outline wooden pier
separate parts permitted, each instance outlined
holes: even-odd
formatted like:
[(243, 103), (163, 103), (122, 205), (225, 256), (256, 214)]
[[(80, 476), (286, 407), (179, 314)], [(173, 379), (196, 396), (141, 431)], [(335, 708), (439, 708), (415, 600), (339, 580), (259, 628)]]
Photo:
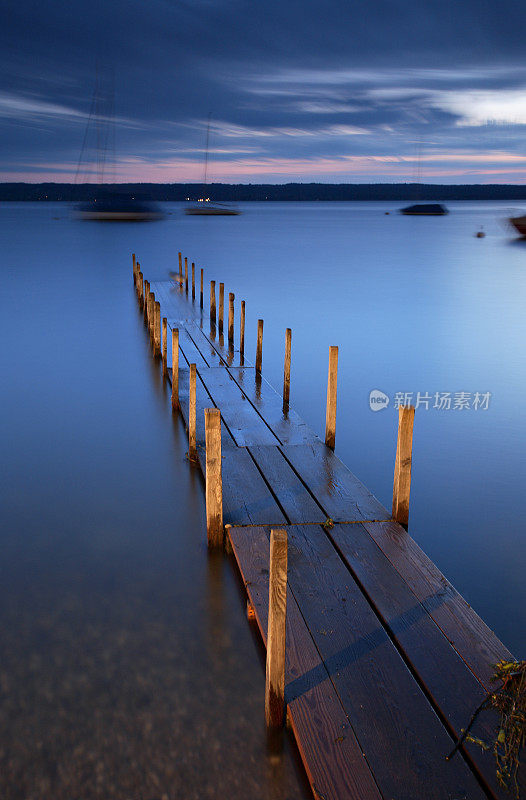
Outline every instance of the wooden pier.
[[(334, 454), (337, 380), (337, 348), (330, 348), (325, 441), (321, 441), (290, 406), (291, 331), (284, 331), (284, 394), (278, 394), (263, 377), (263, 320), (253, 333), (254, 364), (245, 356), (251, 337), (245, 334), (245, 303), (238, 303), (241, 315), (236, 337), (235, 294), (229, 293), (227, 338), (223, 334), (224, 286), (221, 282), (217, 320), (215, 282), (210, 283), (210, 307), (204, 310), (202, 269), (200, 298), (194, 298), (194, 262), (189, 295), (187, 260), (179, 257), (179, 274), (174, 281), (147, 283), (134, 257), (134, 276), (139, 302), (149, 328), (154, 353), (163, 358), (163, 372), (172, 385), (172, 409), (182, 415), (189, 432), (189, 457), (197, 462), (206, 478), (208, 542), (212, 546), (224, 545), (233, 555), (246, 589), (249, 615), (258, 627), (267, 651), (266, 717), (269, 728), (278, 727), (283, 713), (292, 729), (315, 797), (321, 800), (455, 800), (510, 797), (496, 784), (494, 755), (467, 741), (452, 760), (445, 758), (489, 690), (494, 663), (513, 656), (414, 542), (406, 530), (408, 520), (413, 412), (406, 408), (400, 412), (392, 513), (387, 510)], [(484, 712), (472, 730), (474, 736), (493, 743), (498, 719)]]

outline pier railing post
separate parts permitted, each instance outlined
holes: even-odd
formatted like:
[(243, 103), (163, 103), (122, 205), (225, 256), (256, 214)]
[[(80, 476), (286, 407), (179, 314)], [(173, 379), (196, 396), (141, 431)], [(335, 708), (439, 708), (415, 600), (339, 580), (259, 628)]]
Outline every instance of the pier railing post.
[(215, 281), (210, 281), (210, 323), (215, 329), (216, 321), (216, 304), (215, 285)]
[(282, 727), (284, 719), (285, 656), (286, 646), (286, 615), (287, 593), (287, 532), (281, 529), (271, 530), (270, 545), (269, 584), (269, 601), (266, 670), (265, 701), (265, 713), (267, 728), (271, 731)]
[(262, 367), (262, 357), (263, 335), (263, 327), (264, 321), (261, 319), (259, 319), (257, 329), (257, 338), (256, 361), (255, 368), (257, 372), (261, 373)]
[(203, 293), (204, 283), (204, 272), (203, 268), (201, 268), (200, 273), (200, 308), (203, 309), (204, 301)]
[(221, 442), (221, 415), (218, 408), (205, 409), (206, 472), (206, 510), (208, 547), (221, 547), (223, 543), (223, 514), (222, 491)]
[(241, 301), (240, 322), (240, 359), (243, 364), (244, 361), (244, 356), (245, 334), (245, 300)]
[(408, 524), (411, 477), (413, 428), (415, 408), (411, 406), (400, 406), (399, 412), (397, 444), (394, 479), (392, 518), (407, 528)]
[(140, 270), (138, 274), (139, 281), (138, 288), (138, 292), (139, 306), (142, 310), (144, 301), (144, 285), (143, 274)]
[(233, 346), (234, 340), (234, 303), (235, 297), (234, 293), (229, 293), (229, 305), (228, 328), (228, 337), (229, 345)]
[(220, 335), (223, 331), (224, 315), (224, 283), (219, 283), (219, 298), (218, 321), (218, 328)]
[(291, 361), (291, 329), (287, 327), (286, 332), (285, 354), (284, 365), (284, 373), (283, 396), (283, 409), (285, 412), (288, 408), (290, 399), (290, 383)]
[(188, 456), (190, 460), (197, 460), (196, 437), (196, 363), (190, 364), (189, 379), (189, 411), (188, 424), (189, 446)]
[(172, 410), (176, 411), (179, 407), (179, 330), (175, 328), (172, 331)]
[(149, 296), (148, 321), (148, 325), (150, 338), (150, 342), (153, 347), (154, 337), (154, 328), (155, 306), (155, 294), (150, 291)]
[(167, 373), (167, 318), (163, 316), (162, 321), (162, 361), (163, 375), (165, 376)]
[(146, 279), (144, 282), (143, 312), (143, 314), (145, 325), (148, 321), (148, 315), (149, 289), (149, 283)]
[(334, 450), (335, 446), (336, 418), (337, 396), (337, 381), (338, 359), (338, 346), (330, 346), (329, 351), (329, 364), (327, 394), (325, 445)]
[(182, 253), (180, 252), (178, 253), (179, 269), (179, 285), (180, 289), (182, 289), (183, 283), (182, 262)]
[(160, 302), (155, 300), (154, 311), (154, 337), (153, 335), (154, 353), (157, 358), (161, 355), (161, 315)]
[(185, 287), (185, 291), (188, 296), (188, 260), (186, 256), (184, 259), (184, 269)]

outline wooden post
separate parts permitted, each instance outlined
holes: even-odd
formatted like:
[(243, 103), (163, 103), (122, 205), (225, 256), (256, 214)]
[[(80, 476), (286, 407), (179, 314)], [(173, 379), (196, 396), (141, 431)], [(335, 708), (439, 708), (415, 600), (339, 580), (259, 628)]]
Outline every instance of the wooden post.
[(223, 543), (223, 515), (222, 492), (221, 443), (221, 416), (218, 408), (205, 409), (206, 472), (206, 500), (207, 534), (209, 547), (220, 547)]
[(220, 335), (223, 331), (224, 313), (224, 283), (219, 283), (219, 298), (218, 321), (218, 328)]
[(269, 580), (269, 603), (266, 668), (265, 703), (265, 713), (267, 728), (272, 731), (282, 727), (284, 719), (285, 655), (286, 635), (287, 577), (287, 532), (281, 529), (271, 530), (270, 547)]
[(291, 360), (291, 329), (287, 328), (286, 331), (286, 341), (284, 365), (283, 404), (284, 410), (288, 409), (290, 397), (290, 382)]
[(229, 306), (228, 329), (228, 337), (229, 345), (233, 346), (234, 340), (234, 303), (235, 297), (234, 293), (229, 293)]
[(139, 281), (138, 292), (139, 306), (142, 310), (144, 299), (144, 286), (143, 275), (142, 271), (139, 271), (138, 275)]
[(257, 337), (256, 363), (255, 366), (256, 372), (261, 372), (262, 366), (262, 355), (263, 333), (263, 320), (258, 320)]
[(185, 291), (187, 295), (188, 293), (188, 261), (186, 256), (184, 259), (184, 263), (185, 283)]
[(160, 302), (156, 300), (154, 308), (154, 353), (157, 358), (161, 355), (161, 315)]
[(182, 290), (183, 283), (182, 262), (182, 256), (181, 252), (178, 253), (179, 267), (179, 286)]
[(240, 354), (241, 360), (244, 360), (244, 352), (245, 330), (245, 300), (241, 301), (240, 326)]
[(408, 525), (412, 459), (412, 449), (413, 429), (415, 408), (411, 406), (401, 407), (399, 409), (398, 431), (394, 478), (392, 516), (398, 522), (404, 526)]
[(143, 314), (145, 323), (147, 323), (148, 317), (148, 309), (149, 287), (149, 283), (146, 279), (144, 282), (144, 286), (143, 309)]
[(148, 326), (150, 337), (150, 342), (153, 343), (154, 320), (155, 308), (155, 294), (150, 291), (149, 297), (148, 320)]
[(162, 361), (163, 375), (167, 375), (167, 318), (163, 316), (162, 321)]
[(325, 443), (327, 446), (334, 450), (335, 446), (336, 419), (337, 397), (337, 380), (338, 358), (338, 346), (330, 346), (329, 351), (329, 367), (328, 376), (327, 397), (326, 420)]
[(216, 306), (215, 285), (215, 281), (210, 281), (210, 320), (211, 326), (215, 327), (216, 323)]
[(179, 330), (175, 328), (176, 329), (172, 329), (172, 410), (177, 410), (179, 407)]
[(191, 275), (192, 295), (192, 301), (196, 300), (195, 299), (195, 264), (196, 263), (192, 262), (191, 269)]
[(189, 449), (188, 456), (190, 460), (197, 460), (196, 437), (196, 364), (192, 364), (190, 364), (189, 383), (189, 415), (188, 422), (189, 444)]
[(200, 273), (200, 308), (203, 309), (204, 301), (203, 294), (204, 276), (204, 272), (203, 268), (201, 268)]

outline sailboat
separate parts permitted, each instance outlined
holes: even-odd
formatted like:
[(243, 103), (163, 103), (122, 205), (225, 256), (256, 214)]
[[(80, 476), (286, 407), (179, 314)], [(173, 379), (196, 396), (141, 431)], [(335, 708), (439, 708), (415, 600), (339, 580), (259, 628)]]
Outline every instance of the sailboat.
[[(423, 203), (419, 202), (400, 209), (400, 213), (405, 215), (420, 216), (442, 216), (449, 213), (448, 209), (443, 205), (438, 203)], [(417, 190), (417, 199), (419, 199), (418, 195), (420, 194), (421, 180), (422, 143), (419, 140), (418, 145), (416, 178)]]
[(515, 217), (510, 217), (509, 221), (515, 229), (522, 237), (526, 237), (526, 215), (522, 215)]
[(74, 183), (78, 184), (83, 163), (86, 178), (92, 173), (91, 162), (95, 161), (98, 186), (94, 185), (94, 197), (91, 201), (79, 204), (75, 210), (75, 216), (80, 219), (98, 221), (145, 221), (163, 218), (164, 214), (155, 204), (122, 191), (115, 190), (113, 186), (108, 185), (104, 187), (108, 165), (115, 167), (115, 128), (113, 75), (104, 79), (98, 70), (91, 106)]
[(206, 195), (208, 165), (209, 147), (210, 124), (211, 114), (209, 113), (208, 118), (205, 153), (204, 177), (203, 186), (203, 197), (199, 198), (196, 204), (186, 207), (185, 212), (188, 215), (215, 216), (233, 216), (241, 213), (237, 207), (231, 204), (212, 201)]

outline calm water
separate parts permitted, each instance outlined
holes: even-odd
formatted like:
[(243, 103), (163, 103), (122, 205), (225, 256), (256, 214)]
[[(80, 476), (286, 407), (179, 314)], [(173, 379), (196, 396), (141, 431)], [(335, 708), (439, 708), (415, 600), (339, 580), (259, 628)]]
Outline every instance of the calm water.
[[(0, 211), (2, 254), (2, 439), (3, 445), (0, 676), (0, 796), (9, 800), (117, 798), (300, 798), (309, 796), (290, 743), (280, 764), (266, 759), (263, 723), (264, 668), (258, 639), (247, 624), (236, 574), (226, 558), (209, 559), (205, 548), (204, 497), (201, 477), (185, 460), (187, 441), (182, 425), (171, 418), (168, 396), (150, 353), (131, 282), (131, 251), (136, 252), (148, 279), (164, 278), (176, 266), (178, 249), (247, 304), (247, 356), (255, 350), (256, 318), (265, 319), (263, 372), (276, 387), (281, 387), (285, 327), (293, 328), (292, 404), (319, 434), (323, 434), (328, 345), (340, 345), (336, 452), (389, 508), (396, 433), (395, 392), (492, 392), (488, 410), (416, 410), (410, 528), (412, 535), (516, 655), (525, 657), (525, 542), (522, 509), (525, 482), (526, 314), (526, 247), (501, 226), (507, 205), (453, 203), (447, 219), (385, 216), (390, 204), (247, 204), (241, 217), (229, 218), (185, 218), (178, 204), (169, 205), (170, 216), (159, 223), (110, 225), (73, 221), (65, 204), (5, 204)], [(392, 398), (388, 410), (371, 413), (368, 392), (379, 388)], [(482, 224), (487, 238), (473, 238)]]

